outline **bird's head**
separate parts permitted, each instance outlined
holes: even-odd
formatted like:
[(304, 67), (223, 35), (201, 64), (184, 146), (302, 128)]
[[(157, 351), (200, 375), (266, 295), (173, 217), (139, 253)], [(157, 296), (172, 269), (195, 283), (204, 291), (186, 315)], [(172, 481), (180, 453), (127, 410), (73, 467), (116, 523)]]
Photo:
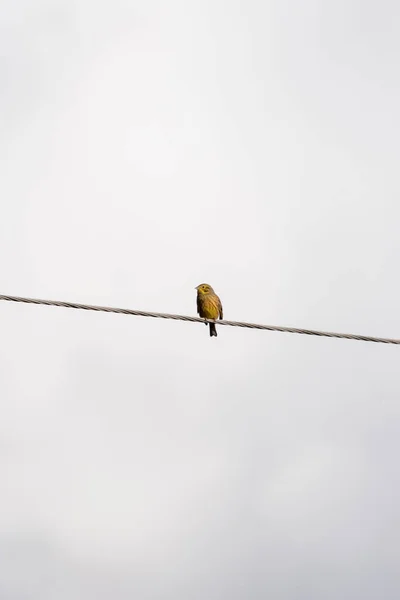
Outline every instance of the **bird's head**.
[(195, 288), (197, 291), (199, 295), (205, 295), (210, 293), (214, 293), (214, 291), (212, 287), (208, 284), (202, 283), (204, 284), (201, 284)]

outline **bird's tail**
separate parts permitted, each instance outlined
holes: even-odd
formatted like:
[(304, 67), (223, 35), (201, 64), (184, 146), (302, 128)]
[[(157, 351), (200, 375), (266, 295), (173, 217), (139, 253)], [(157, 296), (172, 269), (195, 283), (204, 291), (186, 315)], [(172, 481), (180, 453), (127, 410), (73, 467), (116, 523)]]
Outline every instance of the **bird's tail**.
[(214, 323), (210, 323), (209, 326), (210, 333), (210, 337), (214, 337), (213, 336), (217, 337), (217, 332), (216, 327)]

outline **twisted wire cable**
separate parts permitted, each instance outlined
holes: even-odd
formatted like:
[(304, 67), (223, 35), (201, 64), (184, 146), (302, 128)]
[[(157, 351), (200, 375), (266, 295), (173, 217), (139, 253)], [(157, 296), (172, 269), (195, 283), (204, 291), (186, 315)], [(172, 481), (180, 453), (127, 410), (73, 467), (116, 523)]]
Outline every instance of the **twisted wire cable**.
[[(214, 322), (198, 317), (175, 314), (161, 313), (104, 306), (100, 306), (60, 301), (4, 295), (0, 295), (0, 300), (12, 302), (60, 307), (71, 308), (75, 309), (138, 316), (194, 322), (205, 323)], [(280, 332), (334, 338), (389, 344), (400, 345), (400, 339), (385, 338), (362, 335), (331, 332), (298, 328), (233, 321), (223, 320), (219, 320), (218, 325)]]

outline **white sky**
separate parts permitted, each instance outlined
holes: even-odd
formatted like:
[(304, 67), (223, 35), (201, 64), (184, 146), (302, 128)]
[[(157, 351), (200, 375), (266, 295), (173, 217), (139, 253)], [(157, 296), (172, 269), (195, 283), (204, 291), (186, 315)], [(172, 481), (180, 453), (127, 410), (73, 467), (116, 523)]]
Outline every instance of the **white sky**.
[[(220, 293), (226, 319), (400, 337), (398, 310), (400, 82), (398, 66), (400, 7), (397, 2), (289, 0), (213, 2), (19, 0), (0, 4), (1, 218), (0, 222), (1, 294), (14, 294), (195, 315), (195, 286), (206, 280)], [(400, 594), (398, 546), (400, 524), (399, 429), (400, 408), (399, 351), (397, 347), (219, 327), (218, 339), (210, 339), (203, 325), (1, 303), (0, 470), (2, 480), (0, 522), (0, 595), (5, 600), (129, 599), (258, 600), (397, 600)]]

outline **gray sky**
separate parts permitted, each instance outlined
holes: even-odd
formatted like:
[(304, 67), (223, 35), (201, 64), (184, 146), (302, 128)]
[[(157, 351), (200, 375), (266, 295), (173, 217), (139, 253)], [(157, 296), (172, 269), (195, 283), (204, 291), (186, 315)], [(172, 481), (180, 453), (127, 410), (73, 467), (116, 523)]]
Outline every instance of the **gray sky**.
[[(225, 318), (400, 338), (398, 306), (400, 83), (398, 64), (400, 11), (398, 2), (287, 0), (235, 2), (47, 0), (0, 3), (1, 218), (0, 223), (1, 293), (195, 314), (195, 286), (207, 280), (223, 299)], [(399, 425), (400, 412), (399, 351), (397, 347), (219, 327), (218, 339), (210, 339), (203, 325), (1, 303), (0, 446), (1, 492), (0, 535), (0, 597), (9, 600), (127, 599), (260, 600), (397, 600), (400, 594), (398, 546), (400, 528)]]

